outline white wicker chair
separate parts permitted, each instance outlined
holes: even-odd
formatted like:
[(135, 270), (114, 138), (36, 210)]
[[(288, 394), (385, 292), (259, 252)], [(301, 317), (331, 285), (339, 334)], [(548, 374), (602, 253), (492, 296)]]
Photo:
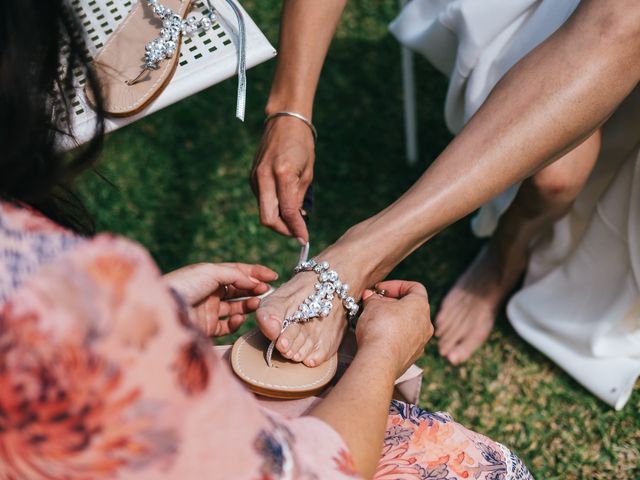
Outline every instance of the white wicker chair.
[[(185, 39), (181, 48), (178, 67), (170, 83), (160, 95), (143, 111), (133, 116), (106, 120), (106, 131), (113, 131), (235, 75), (237, 66), (237, 24), (235, 14), (225, 0), (211, 0), (218, 13), (218, 21), (210, 31)], [(71, 6), (79, 17), (86, 32), (88, 53), (93, 57), (133, 6), (135, 0), (68, 0)], [(84, 78), (78, 72), (75, 79), (76, 91), (67, 93), (73, 110), (72, 122), (77, 139), (80, 143), (86, 140), (91, 133), (95, 113), (88, 105), (83, 93)], [(276, 55), (276, 51), (239, 3), (234, 0), (244, 15), (246, 31), (246, 59), (247, 69), (257, 65)], [(207, 10), (202, 0), (194, 1), (194, 12)], [(234, 111), (228, 112), (230, 120), (234, 118)], [(72, 148), (76, 145), (62, 144), (66, 148)]]

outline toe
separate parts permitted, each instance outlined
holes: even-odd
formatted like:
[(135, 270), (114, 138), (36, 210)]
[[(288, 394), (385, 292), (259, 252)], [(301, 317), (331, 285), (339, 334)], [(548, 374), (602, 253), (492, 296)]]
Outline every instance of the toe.
[(483, 321), (482, 325), (476, 325), (474, 330), (469, 332), (463, 338), (445, 357), (454, 365), (458, 365), (468, 360), (471, 356), (486, 340), (490, 334), (492, 321), (488, 323)]
[(294, 360), (304, 362), (309, 358), (314, 349), (315, 343), (311, 338), (307, 337), (296, 355), (298, 358), (297, 360), (294, 356)]
[(297, 324), (292, 324), (281, 334), (276, 344), (276, 348), (286, 357), (288, 358), (293, 355), (292, 349), (295, 339), (299, 335), (300, 331), (300, 326)]
[(275, 340), (280, 335), (280, 331), (282, 328), (282, 316), (278, 316), (272, 308), (268, 307), (260, 307), (256, 312), (256, 321), (260, 329), (269, 340)]
[(459, 323), (461, 318), (461, 308), (463, 300), (459, 298), (456, 290), (452, 290), (445, 298), (441, 305), (440, 309), (436, 315), (434, 324), (435, 330), (434, 335), (439, 338), (444, 335)]
[(319, 365), (325, 361), (326, 352), (323, 349), (321, 344), (312, 341), (311, 350), (303, 362), (306, 365), (310, 367), (314, 367)]
[(304, 344), (307, 339), (307, 337), (302, 330), (301, 330), (292, 341), (292, 344), (289, 350), (291, 354), (290, 358), (295, 361), (298, 362), (302, 361), (304, 357), (300, 353), (301, 348)]
[(467, 323), (467, 319), (463, 316), (459, 314), (452, 322), (452, 327), (440, 335), (438, 343), (438, 348), (441, 356), (447, 356), (452, 350), (462, 339), (466, 335)]
[(451, 332), (456, 329), (464, 318), (464, 315), (456, 308), (445, 310), (441, 309), (436, 316), (435, 321), (435, 327), (434, 334), (438, 339), (446, 336)]
[(284, 312), (277, 305), (284, 305), (284, 301), (272, 301), (276, 299), (269, 298), (269, 302), (263, 302), (256, 312), (256, 320), (259, 327), (266, 337), (273, 340), (279, 336), (281, 331), (283, 318), (285, 317)]

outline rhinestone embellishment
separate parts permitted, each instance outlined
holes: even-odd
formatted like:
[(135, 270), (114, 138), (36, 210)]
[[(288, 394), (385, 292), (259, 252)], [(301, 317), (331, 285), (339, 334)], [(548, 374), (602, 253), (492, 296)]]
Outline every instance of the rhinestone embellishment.
[[(145, 47), (143, 72), (149, 70), (153, 70), (157, 69), (162, 61), (173, 57), (176, 53), (179, 41), (181, 36), (193, 36), (200, 31), (206, 31), (212, 28), (217, 19), (217, 15), (215, 10), (211, 9), (207, 11), (206, 15), (199, 19), (193, 16), (183, 19), (170, 9), (164, 6), (157, 0), (147, 0), (147, 4), (156, 16), (162, 20), (162, 26), (159, 37), (148, 43)], [(128, 82), (130, 84), (135, 84), (141, 76)]]
[[(359, 306), (354, 298), (348, 294), (349, 285), (340, 281), (339, 274), (330, 268), (329, 262), (325, 261), (318, 263), (314, 258), (307, 261), (302, 261), (294, 268), (294, 274), (302, 272), (315, 272), (318, 276), (318, 282), (314, 284), (314, 292), (310, 295), (300, 304), (295, 312), (285, 318), (282, 326), (281, 335), (289, 325), (296, 323), (305, 323), (315, 318), (326, 317), (330, 314), (333, 306), (333, 301), (336, 296), (342, 301), (347, 313), (347, 319), (351, 322), (358, 314)], [(266, 353), (266, 361), (269, 367), (273, 366), (271, 360), (277, 338), (269, 346)]]

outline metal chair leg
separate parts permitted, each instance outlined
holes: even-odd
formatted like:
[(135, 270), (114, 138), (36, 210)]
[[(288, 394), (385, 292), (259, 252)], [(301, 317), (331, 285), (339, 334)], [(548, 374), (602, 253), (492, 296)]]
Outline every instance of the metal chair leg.
[[(416, 91), (415, 86), (413, 53), (409, 48), (402, 46), (401, 49), (403, 88), (404, 113), (405, 125), (405, 142), (407, 163), (410, 165), (416, 164), (418, 157), (417, 124), (416, 101)], [(408, 0), (399, 0), (400, 7), (403, 8), (408, 2)]]

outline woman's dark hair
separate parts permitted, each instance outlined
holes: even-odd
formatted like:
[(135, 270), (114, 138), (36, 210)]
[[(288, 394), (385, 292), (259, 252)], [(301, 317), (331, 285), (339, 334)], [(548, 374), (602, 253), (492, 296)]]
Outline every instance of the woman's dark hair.
[[(90, 165), (100, 150), (104, 128), (102, 112), (102, 99), (96, 77), (90, 65), (81, 27), (66, 0), (3, 0), (0, 18), (0, 199), (30, 205), (58, 223), (81, 233), (91, 233), (93, 225), (80, 201), (70, 187), (71, 180)], [(83, 72), (88, 86), (92, 91), (98, 113), (92, 139), (72, 154), (63, 153), (58, 145), (63, 136), (73, 136), (71, 122), (72, 112), (67, 93), (73, 90), (73, 70)]]

